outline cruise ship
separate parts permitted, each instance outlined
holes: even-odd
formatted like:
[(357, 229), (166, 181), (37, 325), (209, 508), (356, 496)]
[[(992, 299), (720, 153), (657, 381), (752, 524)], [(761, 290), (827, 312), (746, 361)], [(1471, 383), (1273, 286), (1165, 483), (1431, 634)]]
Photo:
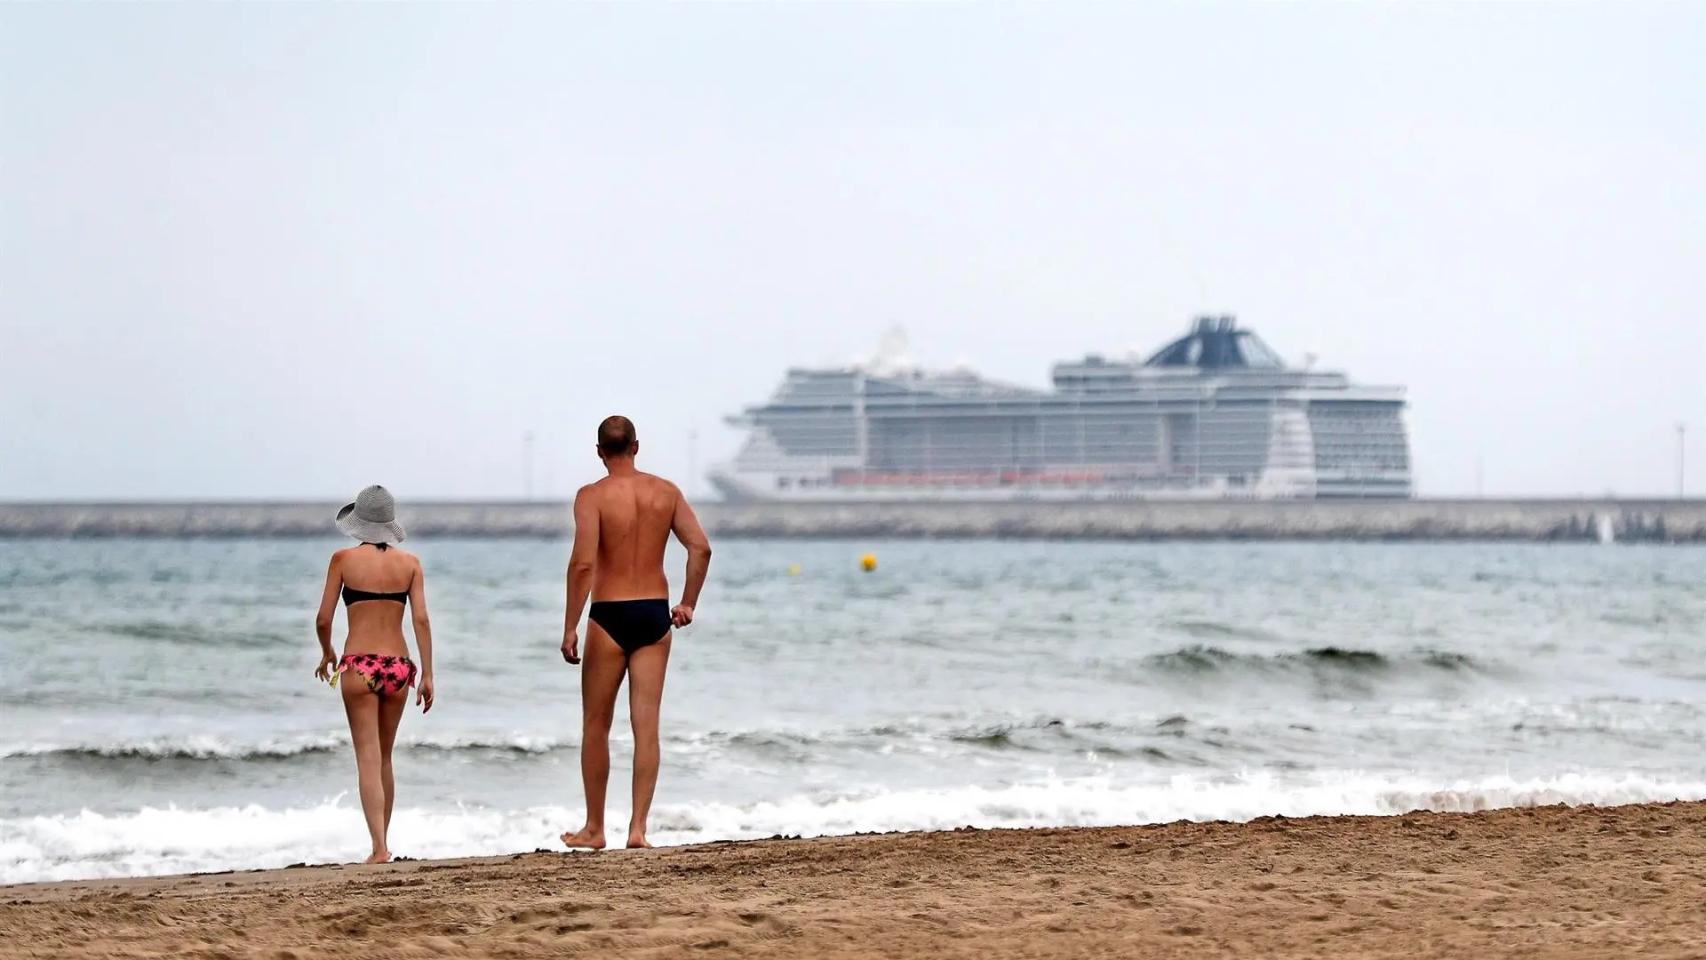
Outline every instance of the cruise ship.
[(750, 432), (733, 462), (714, 468), (709, 479), (730, 501), (1021, 500), (1405, 498), (1412, 490), (1403, 387), (1354, 385), (1345, 374), (1288, 366), (1262, 339), (1227, 315), (1197, 318), (1188, 332), (1144, 359), (1115, 360), (1094, 354), (1053, 366), (1051, 391), (995, 383), (967, 371), (928, 372), (887, 358), (839, 368), (791, 369), (770, 399), (728, 420)]

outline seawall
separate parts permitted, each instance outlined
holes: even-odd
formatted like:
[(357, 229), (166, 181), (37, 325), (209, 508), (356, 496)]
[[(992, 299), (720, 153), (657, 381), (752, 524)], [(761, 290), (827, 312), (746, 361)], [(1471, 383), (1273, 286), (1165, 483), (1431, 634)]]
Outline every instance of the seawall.
[[(1347, 501), (1145, 501), (1060, 504), (1028, 503), (876, 503), (702, 504), (697, 508), (709, 531), (722, 536), (771, 537), (865, 537), (1348, 540), (1464, 540), (1706, 543), (1706, 500), (1530, 499), (1418, 499)], [(0, 537), (297, 537), (334, 535), (330, 522), (336, 504), (308, 502), (231, 502), (219, 503), (0, 503)], [(415, 537), (496, 536), (567, 537), (572, 517), (565, 502), (406, 502), (403, 516)]]

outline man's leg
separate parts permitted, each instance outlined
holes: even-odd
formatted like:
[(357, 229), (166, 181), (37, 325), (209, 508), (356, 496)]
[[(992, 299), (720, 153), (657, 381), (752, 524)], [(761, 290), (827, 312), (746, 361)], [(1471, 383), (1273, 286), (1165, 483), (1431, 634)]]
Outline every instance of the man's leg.
[(583, 728), (581, 754), (581, 765), (586, 804), (586, 822), (580, 831), (561, 834), (562, 841), (571, 848), (601, 849), (605, 846), (604, 821), (606, 792), (609, 770), (608, 737), (613, 718), (614, 705), (627, 665), (623, 650), (598, 626), (589, 620), (582, 667)]
[(650, 847), (646, 834), (649, 814), (658, 776), (660, 762), (659, 729), (660, 707), (672, 637), (666, 636), (663, 640), (635, 651), (628, 659), (630, 710), (634, 739), (633, 804), (627, 842), (628, 847)]

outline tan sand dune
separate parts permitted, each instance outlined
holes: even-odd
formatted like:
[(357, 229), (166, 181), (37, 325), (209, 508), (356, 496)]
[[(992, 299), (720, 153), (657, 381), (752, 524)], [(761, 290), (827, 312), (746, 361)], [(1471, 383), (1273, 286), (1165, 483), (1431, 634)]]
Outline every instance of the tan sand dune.
[(1571, 809), (1556, 807), (1455, 815), (1415, 814), (1386, 818), (1323, 818), (1125, 828), (955, 832), (724, 844), (628, 853), (558, 854), (24, 886), (0, 888), (0, 956), (242, 958), (384, 957), (1079, 957), (1706, 957), (1706, 803)]

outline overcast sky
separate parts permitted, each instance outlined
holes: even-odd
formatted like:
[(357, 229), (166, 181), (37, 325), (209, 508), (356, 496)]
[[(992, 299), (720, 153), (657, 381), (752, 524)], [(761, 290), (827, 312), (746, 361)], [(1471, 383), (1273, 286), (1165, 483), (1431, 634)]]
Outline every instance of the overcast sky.
[(768, 396), (787, 366), (846, 362), (901, 325), (917, 360), (1042, 387), (1055, 359), (1160, 346), (1200, 312), (1233, 313), (1292, 362), (1309, 353), (1365, 382), (1405, 384), (1420, 494), (1673, 493), (1677, 422), (1691, 424), (1693, 494), (1706, 485), (1706, 4), (729, 5), (0, 5), (0, 498), (344, 497), (376, 480), (411, 498), (521, 495), (524, 433), (536, 433), (535, 491), (562, 497), (601, 472), (591, 452), (597, 419), (621, 411), (639, 423), (643, 465), (705, 491), (689, 472), (732, 454), (740, 437), (721, 417)]

